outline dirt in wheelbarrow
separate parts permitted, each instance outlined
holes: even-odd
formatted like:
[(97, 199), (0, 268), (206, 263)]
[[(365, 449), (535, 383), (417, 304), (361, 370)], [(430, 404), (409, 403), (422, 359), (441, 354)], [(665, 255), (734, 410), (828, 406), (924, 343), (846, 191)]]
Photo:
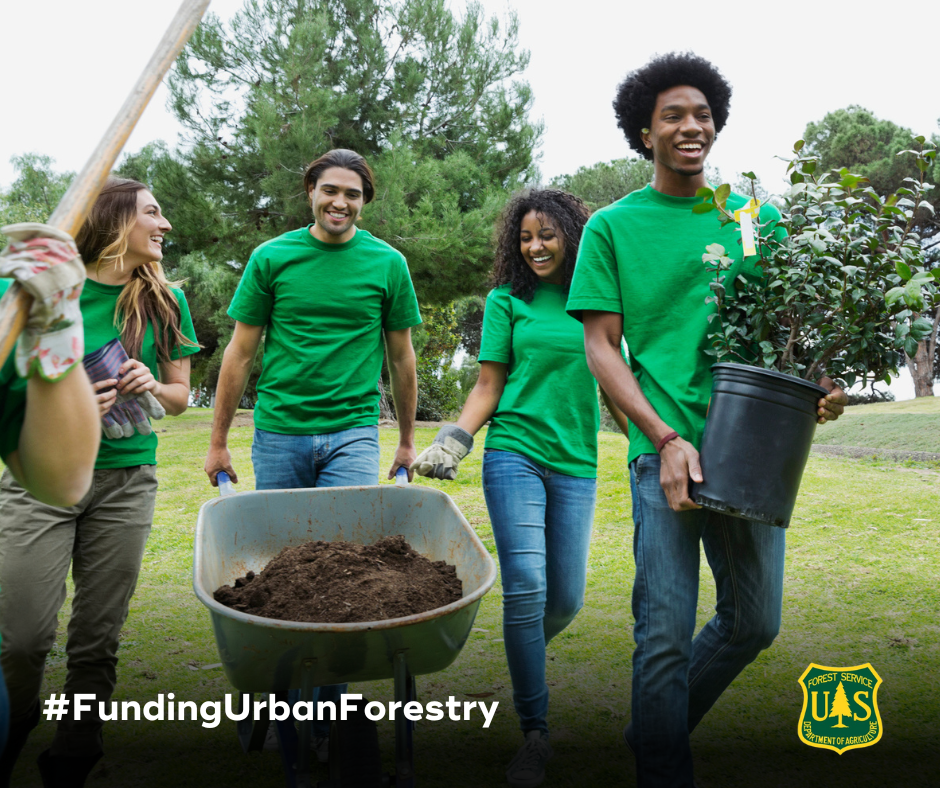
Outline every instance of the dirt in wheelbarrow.
[(435, 609), (459, 600), (462, 596), (462, 582), (457, 578), (455, 567), (442, 561), (433, 562), (413, 550), (401, 535), (385, 537), (371, 546), (344, 542), (315, 541), (283, 549), (258, 575), (251, 571), (236, 580), (234, 586), (226, 585), (214, 591), (215, 601), (239, 611), (278, 620), (317, 623), (345, 623), (378, 621), (403, 617)]

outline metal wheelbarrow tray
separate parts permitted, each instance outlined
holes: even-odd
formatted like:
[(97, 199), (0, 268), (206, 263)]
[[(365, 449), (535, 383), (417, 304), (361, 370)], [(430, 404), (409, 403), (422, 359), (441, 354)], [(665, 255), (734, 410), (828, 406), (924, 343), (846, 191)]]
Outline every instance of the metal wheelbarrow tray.
[[(383, 485), (375, 486), (261, 491), (223, 496), (201, 506), (195, 534), (194, 590), (198, 598), (209, 610), (223, 667), (233, 687), (243, 692), (282, 692), (302, 686), (305, 700), (315, 686), (394, 678), (397, 701), (413, 698), (413, 676), (442, 670), (454, 661), (470, 632), (481, 598), (495, 583), (496, 563), (448, 495), (427, 487)], [(384, 536), (401, 534), (420, 555), (454, 565), (463, 586), (463, 598), (444, 607), (402, 618), (373, 622), (338, 624), (289, 622), (248, 615), (215, 602), (212, 591), (251, 570), (258, 572), (285, 547), (317, 540), (371, 544)], [(396, 745), (400, 760), (396, 786), (414, 784), (402, 759), (411, 760), (410, 733), (406, 753), (400, 740), (403, 728), (396, 723)], [(301, 722), (301, 744), (309, 737)], [(301, 766), (305, 767), (305, 752), (300, 752)]]

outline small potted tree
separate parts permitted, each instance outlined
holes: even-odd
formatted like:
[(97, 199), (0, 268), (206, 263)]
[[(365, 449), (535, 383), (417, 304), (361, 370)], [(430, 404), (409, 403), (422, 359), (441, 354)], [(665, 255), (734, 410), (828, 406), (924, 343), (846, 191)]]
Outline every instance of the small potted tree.
[(709, 245), (702, 260), (713, 277), (707, 301), (716, 305), (711, 324), (709, 353), (715, 357), (713, 390), (700, 454), (705, 482), (694, 487), (693, 499), (704, 507), (785, 527), (789, 522), (816, 425), (816, 401), (827, 392), (813, 381), (827, 375), (847, 389), (859, 382), (889, 381), (902, 359), (902, 351), (914, 354), (918, 341), (930, 333), (931, 323), (915, 315), (923, 309), (924, 292), (938, 287), (940, 271), (926, 271), (921, 240), (913, 228), (919, 212), (933, 210), (922, 195), (932, 187), (923, 178), (938, 150), (921, 136), (914, 139), (918, 149), (903, 152), (913, 157), (920, 175), (906, 179), (903, 188), (885, 198), (869, 186), (867, 180), (843, 169), (819, 175), (816, 158), (802, 154), (803, 141), (797, 142), (787, 170), (791, 184), (782, 201), (781, 220), (772, 227), (755, 223), (757, 214), (735, 216), (724, 207), (731, 187), (703, 188), (695, 212), (719, 211), (722, 224), (741, 222), (743, 243), (747, 248), (752, 220), (756, 271), (729, 279), (732, 262), (722, 245)]

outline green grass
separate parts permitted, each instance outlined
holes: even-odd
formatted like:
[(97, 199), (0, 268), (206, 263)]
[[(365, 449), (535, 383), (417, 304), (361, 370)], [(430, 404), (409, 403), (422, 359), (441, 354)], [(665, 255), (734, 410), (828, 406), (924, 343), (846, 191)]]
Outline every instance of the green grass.
[[(814, 457), (809, 462), (788, 542), (783, 623), (779, 639), (732, 684), (692, 737), (698, 782), (704, 787), (936, 785), (936, 725), (940, 710), (940, 535), (940, 475), (933, 471)], [(549, 719), (555, 753), (545, 786), (632, 786), (634, 763), (619, 739), (629, 715), (632, 643), (630, 593), (634, 571), (626, 447), (623, 437), (604, 433), (602, 437), (598, 495), (585, 609), (549, 647), (548, 676), (552, 697)], [(160, 449), (160, 488), (155, 523), (120, 650), (116, 699), (152, 700), (159, 692), (174, 692), (178, 700), (220, 700), (228, 689), (207, 614), (191, 590), (193, 533), (199, 505), (214, 494), (202, 471), (211, 412), (194, 410), (166, 422)], [(520, 743), (501, 637), (499, 584), (483, 599), (474, 629), (456, 662), (445, 671), (418, 678), (419, 698), (427, 700), (487, 692), (501, 704), (491, 729), (475, 723), (420, 723), (415, 734), (416, 772), (421, 788), (505, 786), (504, 768)], [(88, 783), (89, 788), (250, 785), (254, 788), (284, 786), (278, 754), (242, 754), (231, 721), (209, 730), (194, 722), (110, 722), (106, 728), (107, 755)], [(845, 667), (870, 661), (885, 681), (878, 695), (885, 736), (876, 746), (843, 754), (806, 747), (795, 735), (803, 699), (797, 680), (809, 663)], [(496, 557), (480, 483), (480, 449), (463, 462), (456, 482), (418, 481), (448, 492)], [(31, 738), (13, 781), (15, 786), (38, 788), (34, 758), (52, 740), (53, 724), (43, 722)], [(251, 489), (250, 427), (236, 427), (231, 442), (241, 489)], [(49, 659), (44, 694), (60, 690), (64, 677), (64, 610), (57, 647)], [(698, 623), (707, 621), (714, 603), (714, 586), (703, 560)], [(393, 691), (387, 680), (354, 687), (372, 699), (391, 700)], [(391, 725), (379, 723), (386, 768), (394, 759)], [(397, 433), (381, 429), (383, 464), (390, 462)], [(418, 445), (430, 443), (434, 430), (419, 430)], [(328, 777), (323, 767), (314, 770), (314, 781)]]
[(840, 419), (818, 427), (814, 439), (817, 444), (940, 453), (940, 397), (926, 397), (902, 402), (882, 403), (849, 407)]

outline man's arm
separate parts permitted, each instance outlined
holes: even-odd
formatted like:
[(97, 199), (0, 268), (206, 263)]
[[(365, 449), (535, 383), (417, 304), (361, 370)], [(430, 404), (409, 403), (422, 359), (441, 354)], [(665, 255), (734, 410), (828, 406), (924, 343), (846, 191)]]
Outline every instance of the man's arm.
[(417, 456), (414, 443), (414, 427), (417, 399), (416, 360), (411, 338), (411, 328), (398, 330), (385, 332), (387, 356), (393, 397), (399, 428), (399, 443), (388, 475), (389, 479), (393, 478), (397, 469), (402, 466), (408, 469), (409, 481), (414, 477), (410, 468)]
[(623, 412), (609, 397), (602, 387), (600, 389), (601, 396), (608, 411), (620, 430), (625, 436), (629, 437), (629, 420)]
[[(643, 394), (634, 376), (621, 355), (622, 315), (617, 313), (584, 310), (583, 316), (587, 362), (592, 373), (613, 403), (656, 445), (673, 430), (658, 415)], [(671, 508), (676, 511), (700, 508), (689, 498), (688, 481), (690, 477), (697, 482), (703, 481), (697, 450), (688, 442), (679, 437), (667, 442), (661, 451), (661, 484)]]
[(37, 373), (28, 380), (26, 407), (17, 450), (8, 455), (7, 463), (14, 475), (34, 497), (53, 506), (70, 506), (79, 502), (89, 489), (101, 436), (101, 424), (93, 391), (84, 369), (79, 363), (66, 377), (55, 382), (46, 382)]
[(205, 464), (205, 470), (213, 486), (217, 486), (217, 474), (221, 471), (226, 471), (235, 483), (238, 479), (231, 463), (231, 457), (227, 444), (228, 433), (239, 403), (246, 387), (261, 338), (264, 327), (236, 321), (234, 333), (224, 353), (216, 393), (215, 409), (209, 450)]

